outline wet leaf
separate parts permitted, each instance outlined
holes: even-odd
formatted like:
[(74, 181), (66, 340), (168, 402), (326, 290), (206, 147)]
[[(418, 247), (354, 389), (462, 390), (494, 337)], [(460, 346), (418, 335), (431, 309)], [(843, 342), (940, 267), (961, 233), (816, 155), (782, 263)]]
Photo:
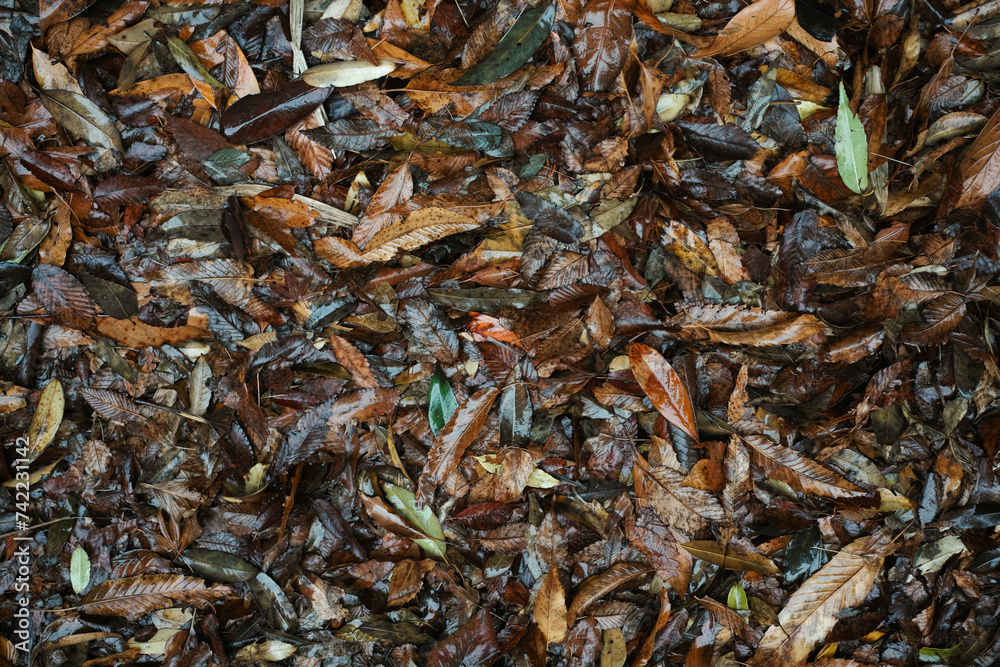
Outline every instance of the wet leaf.
[(48, 90), (41, 93), (41, 100), (54, 119), (75, 138), (86, 142), (94, 146), (120, 151), (124, 150), (120, 134), (113, 120), (95, 103), (81, 94), (66, 90)]
[(409, 490), (392, 485), (387, 485), (385, 493), (387, 497), (404, 517), (430, 539), (414, 540), (432, 555), (443, 558), (446, 550), (443, 532), (439, 522), (430, 507), (417, 508), (415, 495)]
[(458, 406), (450, 385), (442, 373), (438, 371), (432, 376), (428, 398), (428, 420), (432, 431), (436, 436), (445, 426)]
[(791, 25), (795, 17), (795, 0), (758, 0), (737, 13), (714, 39), (711, 44), (694, 52), (696, 57), (705, 57), (713, 55), (732, 55), (762, 44), (774, 38)]
[(28, 446), (28, 453), (27, 458), (29, 462), (35, 460), (53, 440), (62, 422), (65, 408), (65, 399), (62, 385), (59, 380), (55, 379), (48, 383), (42, 393), (26, 435)]
[(257, 576), (259, 570), (239, 557), (225, 552), (194, 548), (187, 550), (180, 555), (180, 560), (193, 571), (197, 574), (209, 580), (225, 583), (236, 583), (250, 580)]
[(227, 108), (220, 119), (220, 128), (223, 135), (231, 141), (246, 144), (254, 144), (283, 133), (288, 129), (308, 116), (325, 101), (332, 89), (315, 87), (303, 81), (293, 81), (274, 92), (251, 95), (242, 98)]
[(468, 70), (458, 79), (451, 84), (458, 86), (478, 86), (491, 84), (513, 73), (527, 62), (548, 36), (555, 13), (555, 7), (551, 4), (543, 3), (524, 11), (487, 56)]
[(694, 413), (690, 398), (680, 378), (670, 365), (656, 350), (639, 343), (632, 343), (629, 348), (629, 355), (632, 371), (643, 390), (654, 406), (665, 419), (679, 428), (698, 443), (698, 436)]
[(568, 630), (565, 594), (556, 569), (551, 567), (542, 582), (537, 594), (533, 611), (533, 617), (547, 645), (553, 643), (561, 643), (565, 638)]

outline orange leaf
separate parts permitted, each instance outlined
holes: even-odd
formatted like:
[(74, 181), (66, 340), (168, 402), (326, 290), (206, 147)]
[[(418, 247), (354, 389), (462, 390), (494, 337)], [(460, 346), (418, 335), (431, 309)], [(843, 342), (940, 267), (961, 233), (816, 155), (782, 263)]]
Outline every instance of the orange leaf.
[(795, 0), (759, 0), (736, 14), (719, 34), (715, 38), (711, 45), (695, 52), (693, 57), (703, 57), (715, 55), (732, 55), (760, 45), (776, 37), (793, 23), (795, 16)]
[(629, 352), (632, 371), (640, 385), (654, 406), (667, 421), (673, 424), (698, 442), (697, 428), (693, 408), (686, 389), (677, 374), (666, 360), (651, 347), (638, 343), (632, 343)]

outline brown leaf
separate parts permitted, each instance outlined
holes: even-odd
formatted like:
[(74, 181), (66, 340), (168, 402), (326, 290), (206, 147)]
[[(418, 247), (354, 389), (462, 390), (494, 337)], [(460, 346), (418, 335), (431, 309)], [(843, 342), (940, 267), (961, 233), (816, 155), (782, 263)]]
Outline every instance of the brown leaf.
[(414, 561), (409, 558), (395, 564), (392, 573), (388, 589), (387, 603), (389, 607), (402, 606), (414, 598), (423, 586), (424, 575), (435, 567), (435, 562), (431, 560)]
[(218, 584), (208, 587), (203, 580), (195, 577), (172, 574), (155, 574), (151, 575), (139, 575), (109, 580), (95, 586), (80, 603), (81, 611), (88, 614), (121, 616), (128, 620), (135, 620), (151, 611), (181, 605), (192, 605), (201, 609), (233, 592), (228, 587)]
[(99, 389), (81, 388), (79, 391), (84, 398), (99, 415), (108, 420), (124, 422), (144, 420), (148, 417), (141, 413), (138, 407), (133, 400), (126, 396), (115, 392)]
[(97, 329), (99, 333), (127, 347), (138, 348), (149, 346), (161, 346), (167, 344), (173, 345), (182, 342), (207, 337), (210, 333), (202, 327), (189, 325), (176, 327), (158, 327), (146, 324), (134, 316), (127, 320), (108, 318), (100, 318), (97, 322)]
[(871, 536), (859, 538), (840, 551), (825, 565), (801, 585), (792, 595), (778, 616), (779, 624), (768, 629), (751, 663), (757, 667), (792, 667), (804, 664), (812, 648), (824, 640), (836, 623), (840, 613), (860, 604), (871, 589), (886, 557), (895, 549), (895, 543), (883, 532)]
[(357, 385), (366, 388), (375, 388), (379, 386), (364, 355), (348, 341), (332, 333), (331, 337), (331, 347), (338, 361), (351, 375)]
[(664, 418), (687, 434), (697, 443), (698, 439), (697, 427), (693, 409), (689, 395), (680, 378), (667, 361), (654, 349), (639, 343), (632, 343), (629, 348), (629, 354), (632, 371), (640, 385), (654, 406)]
[(697, 50), (692, 56), (697, 57), (705, 57), (715, 55), (732, 55), (762, 44), (774, 38), (791, 25), (795, 17), (795, 0), (758, 0), (737, 13), (717, 36), (709, 46)]
[(960, 197), (955, 204), (955, 208), (978, 208), (989, 194), (1000, 188), (1000, 109), (989, 120), (969, 149), (959, 168), (962, 180), (962, 189)]
[(627, 58), (631, 31), (633, 0), (590, 0), (585, 6), (576, 27), (573, 48), (583, 88), (591, 92), (603, 92), (608, 90), (620, 72)]
[(462, 455), (478, 436), (484, 425), (493, 403), (499, 394), (499, 389), (489, 387), (478, 391), (461, 404), (435, 439), (428, 456), (428, 463), (418, 482), (418, 500), (426, 506), (433, 498), (435, 489), (457, 468)]
[(692, 541), (679, 545), (691, 554), (703, 560), (710, 562), (723, 568), (743, 572), (755, 572), (765, 576), (778, 574), (780, 570), (775, 563), (761, 554), (747, 551), (741, 552), (736, 549), (734, 544), (725, 549), (716, 541)]
[(854, 498), (865, 495), (864, 491), (845, 479), (790, 448), (779, 445), (766, 436), (750, 435), (741, 439), (749, 447), (753, 464), (760, 468), (767, 477), (783, 481), (801, 492), (837, 499)]
[(440, 642), (429, 652), (425, 663), (426, 667), (459, 667), (488, 664), (500, 651), (490, 619), (490, 614), (485, 610), (481, 610), (454, 633)]
[(710, 521), (722, 521), (725, 517), (723, 509), (713, 495), (704, 490), (691, 488), (683, 485), (685, 475), (667, 466), (650, 467), (640, 456), (636, 456), (635, 477), (635, 492), (637, 498), (644, 501), (657, 512), (664, 521), (681, 531), (693, 534), (708, 527)]
[(602, 573), (589, 578), (581, 585), (568, 610), (568, 617), (571, 623), (592, 604), (616, 589), (643, 578), (652, 573), (654, 569), (644, 562), (621, 562), (613, 565)]
[(360, 248), (365, 248), (375, 235), (385, 230), (399, 220), (406, 211), (399, 209), (413, 196), (413, 182), (408, 163), (403, 163), (385, 176), (359, 220), (352, 237), (352, 242)]
[(85, 288), (73, 275), (58, 267), (48, 264), (40, 264), (32, 271), (32, 287), (35, 295), (42, 304), (46, 312), (57, 320), (71, 327), (91, 332), (95, 327), (97, 315), (96, 308)]
[(565, 593), (556, 568), (550, 567), (538, 591), (533, 610), (533, 617), (541, 632), (547, 645), (553, 643), (561, 643), (565, 638), (568, 631), (567, 609), (565, 599)]

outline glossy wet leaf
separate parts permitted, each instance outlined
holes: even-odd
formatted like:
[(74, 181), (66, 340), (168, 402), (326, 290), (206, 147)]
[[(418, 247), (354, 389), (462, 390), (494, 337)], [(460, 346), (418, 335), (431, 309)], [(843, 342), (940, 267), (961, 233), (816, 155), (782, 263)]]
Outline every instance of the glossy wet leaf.
[(432, 432), (436, 435), (442, 430), (457, 408), (457, 402), (447, 380), (442, 373), (437, 372), (432, 376), (428, 398), (428, 419)]
[(510, 75), (527, 62), (548, 36), (555, 13), (555, 5), (543, 3), (524, 11), (487, 56), (468, 70), (451, 85), (472, 86), (486, 85)]
[(639, 343), (632, 343), (629, 348), (629, 355), (632, 371), (643, 390), (654, 406), (665, 419), (679, 428), (697, 442), (698, 436), (694, 413), (690, 398), (680, 378), (670, 365), (656, 350)]
[(432, 555), (444, 558), (446, 549), (443, 533), (439, 522), (429, 507), (418, 508), (415, 495), (410, 491), (404, 488), (387, 484), (385, 492), (386, 496), (403, 516), (423, 533), (428, 535), (430, 539), (415, 540)]
[(179, 66), (189, 75), (214, 87), (224, 88), (226, 85), (219, 81), (212, 76), (187, 44), (178, 38), (168, 35), (167, 42), (170, 52)]
[(255, 144), (282, 133), (311, 114), (330, 95), (331, 89), (315, 87), (303, 81), (294, 81), (287, 84), (277, 91), (245, 96), (227, 108), (220, 119), (220, 128), (223, 135), (231, 141), (243, 144)]

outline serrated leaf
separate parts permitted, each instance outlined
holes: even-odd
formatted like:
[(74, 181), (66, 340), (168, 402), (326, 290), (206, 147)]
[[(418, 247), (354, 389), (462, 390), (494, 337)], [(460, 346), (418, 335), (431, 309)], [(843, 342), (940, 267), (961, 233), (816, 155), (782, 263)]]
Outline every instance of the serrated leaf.
[(783, 482), (804, 493), (839, 499), (859, 497), (865, 495), (864, 491), (845, 479), (820, 464), (809, 459), (793, 449), (776, 444), (770, 439), (764, 436), (751, 435), (743, 438), (743, 442), (750, 448), (751, 462), (762, 470), (766, 477)]
[(450, 418), (458, 406), (450, 385), (446, 377), (439, 371), (432, 375), (428, 398), (428, 419), (433, 435), (438, 435)]
[(48, 383), (42, 393), (26, 435), (28, 442), (28, 453), (27, 458), (29, 462), (34, 461), (52, 441), (62, 422), (64, 412), (65, 402), (63, 387), (57, 378)]
[(128, 397), (115, 392), (100, 389), (80, 388), (80, 393), (90, 406), (102, 417), (109, 420), (123, 422), (146, 420), (146, 416), (140, 412), (138, 406)]
[(844, 548), (794, 592), (778, 616), (780, 624), (770, 627), (761, 642), (751, 664), (757, 667), (775, 667), (802, 664), (816, 645), (823, 641), (837, 622), (840, 613), (861, 603), (871, 589), (886, 557), (893, 551), (894, 544), (885, 534), (880, 534), (859, 538)]
[(845, 185), (853, 192), (863, 195), (868, 189), (868, 140), (863, 126), (858, 117), (849, 107), (849, 101), (843, 83), (841, 82), (835, 137), (835, 148), (838, 170)]
[(36, 296), (44, 307), (47, 313), (68, 326), (86, 331), (92, 330), (95, 326), (97, 312), (93, 302), (82, 284), (72, 275), (63, 269), (47, 264), (40, 264), (32, 271), (32, 287)]
[(412, 491), (392, 485), (386, 485), (385, 495), (401, 514), (411, 523), (430, 538), (414, 540), (429, 553), (443, 558), (446, 550), (443, 532), (440, 523), (431, 508), (427, 506), (419, 509), (416, 505), (416, 498)]
[(568, 610), (568, 617), (571, 623), (575, 619), (592, 604), (607, 594), (616, 589), (646, 576), (654, 572), (654, 568), (643, 562), (624, 562), (615, 564), (603, 572), (588, 579), (581, 585)]
[(90, 560), (86, 550), (82, 547), (77, 547), (72, 554), (70, 568), (70, 578), (73, 589), (76, 594), (82, 593), (87, 587), (90, 581)]
[(79, 604), (81, 612), (89, 614), (119, 616), (132, 621), (151, 611), (183, 604), (203, 608), (233, 592), (228, 587), (220, 585), (206, 586), (202, 579), (188, 576), (171, 574), (153, 574), (132, 576), (109, 580), (95, 586)]
[(486, 58), (466, 71), (462, 76), (451, 84), (455, 86), (480, 86), (490, 84), (511, 74), (527, 62), (549, 34), (555, 14), (555, 7), (551, 4), (542, 4), (536, 7), (524, 11)]

